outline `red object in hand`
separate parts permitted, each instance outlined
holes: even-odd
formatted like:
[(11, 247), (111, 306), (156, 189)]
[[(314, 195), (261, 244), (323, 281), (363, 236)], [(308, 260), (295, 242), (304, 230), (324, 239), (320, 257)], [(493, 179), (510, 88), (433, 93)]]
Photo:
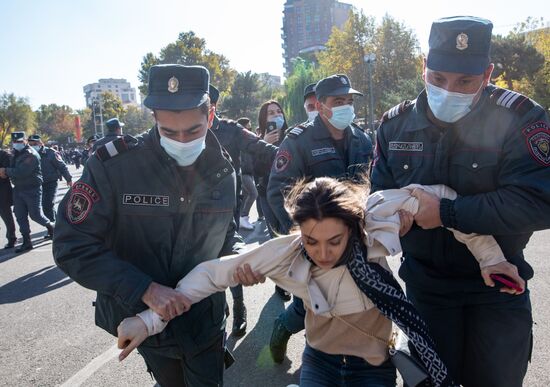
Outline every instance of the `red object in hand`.
[(508, 277), (502, 274), (490, 274), (491, 279), (500, 283), (506, 286), (519, 292), (523, 292), (523, 290), (518, 284)]

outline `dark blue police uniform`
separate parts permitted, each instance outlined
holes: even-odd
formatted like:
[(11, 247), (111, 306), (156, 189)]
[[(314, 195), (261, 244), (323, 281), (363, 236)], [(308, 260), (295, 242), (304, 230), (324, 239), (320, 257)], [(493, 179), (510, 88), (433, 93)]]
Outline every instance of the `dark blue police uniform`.
[[(490, 85), (482, 90), (479, 100), (464, 117), (451, 124), (438, 126), (430, 119), (431, 111), (425, 90), (412, 102), (407, 101), (386, 112), (377, 134), (377, 147), (372, 176), (373, 190), (397, 188), (413, 183), (426, 185), (444, 184), (456, 190), (459, 196), (454, 200), (441, 199), (440, 214), (444, 227), (426, 230), (415, 225), (401, 240), (404, 260), (398, 273), (406, 283), (408, 296), (428, 323), (441, 356), (458, 382), (467, 386), (522, 386), (532, 346), (532, 317), (528, 289), (521, 295), (510, 295), (484, 285), (478, 263), (464, 244), (458, 242), (447, 227), (466, 233), (493, 235), (510, 263), (516, 265), (522, 278), (527, 280), (533, 277), (533, 269), (524, 259), (523, 251), (533, 231), (550, 228), (550, 132), (548, 117), (543, 108), (523, 95)], [(481, 59), (484, 70), (488, 64), (488, 51), (492, 25), (487, 20), (458, 17), (438, 20), (432, 27), (428, 69), (464, 73)], [(473, 52), (479, 40), (485, 41), (484, 55)], [(433, 49), (436, 55), (430, 61)]]
[[(279, 222), (282, 233), (288, 233), (293, 223), (284, 208), (284, 193), (288, 186), (300, 178), (314, 178), (326, 176), (339, 178), (343, 177), (351, 179), (367, 174), (372, 157), (373, 146), (369, 138), (363, 131), (353, 124), (343, 129), (344, 136), (342, 140), (335, 140), (321, 117), (317, 116), (314, 121), (290, 129), (280, 146), (271, 170), (268, 187), (268, 202)], [(304, 329), (305, 310), (301, 299), (294, 297), (293, 301), (285, 311), (276, 320), (271, 341), (271, 350), (276, 362), (282, 362), (281, 349), (283, 341), (285, 347), (289, 336)], [(352, 94), (363, 95), (352, 88), (348, 77), (344, 75), (333, 75), (318, 82), (314, 90), (319, 101), (324, 97)]]
[[(242, 240), (236, 232), (233, 216), (235, 201), (235, 175), (232, 166), (224, 156), (217, 140), (209, 130), (206, 135), (205, 147), (192, 164), (182, 167), (162, 146), (157, 126), (137, 139), (127, 135), (99, 148), (89, 160), (82, 177), (60, 203), (53, 249), (55, 259), (60, 268), (80, 284), (97, 291), (96, 324), (113, 335), (117, 335), (117, 327), (122, 320), (146, 309), (142, 297), (152, 281), (173, 288), (181, 278), (203, 261), (239, 252)], [(194, 305), (190, 311), (171, 320), (164, 331), (145, 340), (137, 349), (161, 386), (219, 386), (223, 384), (224, 355), (225, 297), (224, 292), (213, 295)], [(144, 104), (151, 109), (167, 111), (201, 109), (208, 100), (209, 72), (202, 66), (160, 65), (151, 67), (149, 75), (149, 92)]]

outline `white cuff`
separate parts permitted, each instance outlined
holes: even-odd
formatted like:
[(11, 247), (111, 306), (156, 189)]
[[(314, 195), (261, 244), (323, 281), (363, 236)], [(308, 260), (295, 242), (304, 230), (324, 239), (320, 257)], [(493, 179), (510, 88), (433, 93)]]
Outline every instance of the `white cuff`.
[(147, 328), (148, 336), (151, 336), (159, 333), (163, 331), (167, 324), (167, 322), (164, 322), (160, 316), (150, 309), (148, 309), (136, 315), (143, 320)]

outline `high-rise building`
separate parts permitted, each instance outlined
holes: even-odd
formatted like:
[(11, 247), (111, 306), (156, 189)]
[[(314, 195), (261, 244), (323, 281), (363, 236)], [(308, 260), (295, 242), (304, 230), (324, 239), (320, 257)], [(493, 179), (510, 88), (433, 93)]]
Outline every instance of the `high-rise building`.
[(333, 27), (342, 28), (347, 20), (352, 9), (352, 5), (333, 0), (287, 0), (284, 6), (284, 12), (282, 32), (284, 54), (284, 65), (287, 75), (291, 70), (291, 60), (301, 54), (319, 51), (325, 49), (325, 45), (329, 38)]
[(110, 78), (106, 79), (99, 79), (99, 82), (86, 85), (83, 88), (87, 107), (91, 107), (94, 100), (99, 100), (100, 95), (105, 92), (109, 92), (119, 97), (123, 104), (124, 105), (137, 105), (136, 95), (136, 91), (126, 79), (119, 79)]

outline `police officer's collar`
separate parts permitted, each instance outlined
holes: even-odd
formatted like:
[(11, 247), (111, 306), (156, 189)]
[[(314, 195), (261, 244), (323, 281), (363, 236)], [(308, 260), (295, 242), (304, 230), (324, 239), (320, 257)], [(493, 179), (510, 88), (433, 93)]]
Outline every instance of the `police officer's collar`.
[[(310, 129), (313, 131), (313, 138), (317, 140), (332, 138), (329, 130), (319, 115), (318, 115), (313, 122), (309, 123), (305, 125), (312, 125), (315, 127)], [(356, 133), (348, 126), (344, 131), (345, 136), (351, 135), (357, 137)]]
[(210, 129), (213, 131), (218, 130), (219, 128), (220, 119), (215, 113), (212, 125)]

